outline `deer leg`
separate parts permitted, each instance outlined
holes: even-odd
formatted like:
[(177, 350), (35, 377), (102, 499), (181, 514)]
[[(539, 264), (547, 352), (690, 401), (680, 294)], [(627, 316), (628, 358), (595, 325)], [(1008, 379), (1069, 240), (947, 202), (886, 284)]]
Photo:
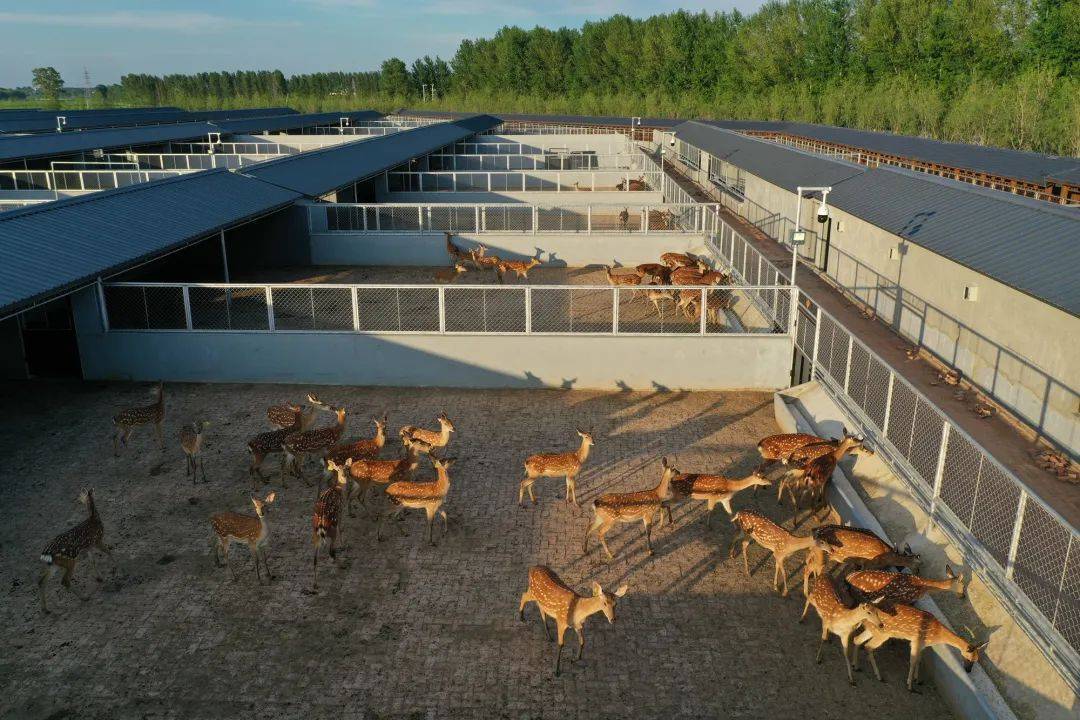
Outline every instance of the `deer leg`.
[(45, 566), (38, 580), (38, 588), (42, 610), (46, 614), (50, 613), (47, 607), (45, 589), (48, 581), (54, 574), (56, 569), (55, 565), (50, 564)]
[(783, 590), (780, 595), (786, 597), (788, 593), (788, 587), (786, 569), (784, 566), (784, 558), (778, 555), (774, 555), (775, 563), (776, 566), (774, 576), (774, 590), (778, 590), (777, 583), (777, 579), (782, 577), (783, 585)]
[(778, 485), (777, 504), (780, 505), (782, 504), (782, 498), (784, 489), (787, 487), (787, 479), (786, 475), (778, 481)]
[(557, 621), (557, 634), (558, 644), (555, 667), (555, 675), (559, 677), (560, 671), (561, 652), (563, 647), (565, 634), (567, 626)]
[(605, 536), (612, 526), (613, 522), (604, 522), (598, 529), (597, 534), (599, 540), (609, 560), (613, 560), (613, 556), (606, 543)]
[(729, 559), (734, 558), (735, 554), (735, 548), (739, 541), (745, 538), (745, 534), (741, 531), (737, 531), (730, 544), (728, 553)]
[(185, 455), (185, 477), (191, 476), (191, 456), (186, 454)]
[(880, 671), (876, 662), (875, 650), (867, 646), (866, 650), (871, 664), (876, 676), (878, 680), (884, 682), (883, 677)]
[(117, 427), (113, 434), (114, 457), (119, 457), (119, 445), (120, 433), (121, 431), (119, 427)]
[(201, 470), (202, 477), (204, 484), (207, 480), (205, 470), (205, 461), (200, 454), (197, 459), (198, 461), (198, 465)]
[(747, 577), (750, 577), (750, 572), (748, 562), (748, 552), (749, 540), (745, 539), (741, 541), (742, 549), (742, 553), (744, 560), (744, 565)]
[(519, 605), (519, 620), (523, 622), (524, 620), (524, 610), (529, 601), (533, 601), (532, 593), (528, 590), (526, 590), (521, 597)]
[(253, 558), (256, 572), (257, 574), (257, 581), (261, 583), (261, 572), (259, 564), (259, 551), (257, 546), (253, 543), (249, 543), (249, 549)]
[(443, 520), (444, 526), (444, 538), (448, 531), (448, 517), (446, 512), (440, 508), (437, 514), (441, 516)]
[(261, 554), (264, 568), (267, 572), (268, 582), (273, 581), (273, 576), (270, 569), (268, 565), (267, 554), (266, 549), (260, 549)]
[(579, 642), (579, 649), (576, 657), (576, 661), (581, 661), (583, 658), (583, 653), (585, 642), (583, 634), (582, 628), (578, 627), (575, 627), (575, 632), (578, 638)]
[(319, 544), (317, 539), (313, 555), (313, 580), (311, 592), (317, 592), (318, 587), (317, 582), (317, 567)]
[(648, 518), (643, 518), (644, 531), (647, 547), (647, 552), (651, 557), (654, 553), (653, 549), (651, 545), (651, 528), (650, 523)]
[(914, 643), (912, 643), (908, 676), (907, 681), (907, 688), (909, 692), (914, 692), (914, 681), (917, 674), (917, 669), (921, 654), (919, 650), (916, 648)]
[(64, 558), (56, 561), (64, 571), (61, 581), (62, 587), (76, 595), (81, 601), (89, 601), (89, 595), (81, 593), (74, 588), (71, 581), (77, 560), (73, 559), (68, 559)]
[(234, 581), (237, 579), (234, 567), (232, 565), (229, 556), (229, 550), (231, 543), (227, 542), (223, 542), (224, 557), (224, 561), (225, 565), (229, 568), (231, 576)]
[(574, 505), (579, 507), (579, 504), (576, 498), (576, 473), (570, 476), (567, 476), (567, 499), (571, 501)]
[(527, 476), (519, 483), (519, 506), (524, 508), (523, 501), (525, 493), (527, 490), (533, 503), (535, 504), (535, 496), (533, 495), (532, 486), (534, 479), (528, 476)]
[[(399, 508), (394, 514), (395, 519), (399, 521), (402, 520), (405, 512), (405, 508)], [(408, 532), (404, 525), (399, 522), (397, 526), (401, 535), (404, 536), (408, 536)]]
[(425, 511), (427, 519), (427, 527), (428, 541), (433, 547), (435, 544), (433, 538), (433, 522), (435, 515), (434, 510), (430, 508), (425, 508)]
[(94, 577), (97, 582), (102, 582), (102, 578), (98, 569), (97, 560), (97, 554), (92, 550), (88, 550), (88, 555), (89, 561), (91, 565)]
[(804, 603), (804, 607), (799, 619), (800, 624), (804, 622), (807, 616), (809, 609), (811, 605), (809, 596), (808, 594)]
[(541, 622), (545, 635), (547, 641), (551, 643), (555, 639), (551, 633), (549, 628), (547, 624), (547, 618), (541, 609), (539, 613), (539, 619)]
[(590, 535), (601, 527), (603, 523), (599, 515), (594, 515), (591, 523), (585, 534), (582, 546), (582, 553), (587, 555), (588, 549), (588, 540)]
[(819, 646), (815, 661), (819, 665), (822, 661), (823, 648), (828, 639), (829, 633), (828, 627), (823, 617), (822, 622), (822, 636), (819, 643)]
[(850, 686), (856, 685), (852, 670), (852, 664), (849, 658), (849, 651), (850, 633), (840, 636), (842, 653), (844, 657), (847, 672)]

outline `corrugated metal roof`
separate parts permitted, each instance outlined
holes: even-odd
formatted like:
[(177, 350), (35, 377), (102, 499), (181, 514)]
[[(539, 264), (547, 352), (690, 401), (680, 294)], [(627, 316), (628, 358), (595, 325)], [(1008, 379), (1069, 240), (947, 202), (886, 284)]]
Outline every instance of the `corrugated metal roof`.
[(1077, 167), (1055, 172), (1051, 175), (1051, 179), (1059, 183), (1074, 186), (1080, 186), (1080, 166)]
[(295, 110), (286, 107), (266, 108), (249, 108), (214, 111), (184, 111), (177, 107), (85, 110), (61, 110), (39, 111), (30, 114), (0, 115), (0, 134), (21, 133), (50, 133), (56, 131), (58, 115), (65, 117), (65, 131), (70, 131), (112, 127), (130, 127), (211, 120), (241, 119), (251, 117), (274, 116), (296, 114)]
[(164, 142), (186, 140), (205, 136), (209, 133), (219, 131), (217, 126), (207, 123), (184, 123), (127, 128), (116, 128), (47, 134), (0, 137), (0, 162), (66, 155), (98, 149), (118, 148)]
[(498, 119), (488, 116), (471, 116), (458, 122), (434, 124), (377, 137), (361, 142), (349, 143), (320, 150), (311, 151), (264, 162), (244, 169), (245, 174), (258, 179), (300, 192), (309, 197), (319, 197), (345, 186), (371, 177), (416, 157), (425, 155), (498, 124)]
[(753, 138), (704, 122), (691, 121), (675, 126), (676, 137), (714, 156), (728, 161), (748, 172), (794, 193), (798, 186), (822, 186), (833, 185), (865, 171), (863, 167), (849, 163), (833, 160), (766, 141)]
[(221, 169), (208, 171), (86, 195), (0, 214), (0, 316), (46, 298), (85, 285), (100, 276), (107, 276), (225, 228), (288, 205), (299, 198), (299, 194)]
[(1080, 317), (1080, 209), (1067, 208), (919, 173), (890, 168), (877, 168), (834, 186), (828, 204), (994, 279)]
[(254, 117), (264, 117), (299, 114), (297, 110), (287, 107), (268, 107), (264, 108), (249, 108), (211, 111), (192, 111), (192, 114), (201, 119), (213, 122), (219, 120), (240, 119)]
[(298, 114), (269, 117), (260, 117), (220, 121), (215, 121), (216, 125), (221, 128), (223, 132), (238, 133), (256, 133), (262, 131), (278, 131), (317, 125), (338, 125), (341, 118), (345, 117), (352, 121), (373, 120), (383, 118), (383, 114), (370, 110), (356, 111)]
[[(632, 124), (633, 118), (620, 116), (558, 115), (526, 114), (514, 113), (496, 113), (495, 117), (504, 122), (526, 122), (547, 123), (561, 125), (599, 125), (628, 126)], [(468, 113), (445, 111), (411, 110), (402, 108), (395, 114), (406, 116), (455, 119), (467, 116)], [(640, 119), (640, 125), (647, 127), (672, 127), (682, 122), (680, 119), (645, 117)]]

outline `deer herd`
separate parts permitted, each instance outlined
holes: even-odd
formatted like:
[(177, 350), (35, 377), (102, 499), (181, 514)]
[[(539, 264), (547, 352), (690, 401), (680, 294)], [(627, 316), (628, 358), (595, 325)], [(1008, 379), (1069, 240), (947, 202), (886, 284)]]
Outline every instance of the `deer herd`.
[[(864, 441), (845, 429), (841, 439), (804, 434), (769, 435), (757, 444), (761, 464), (745, 476), (680, 471), (677, 458), (662, 457), (660, 479), (654, 487), (628, 492), (604, 492), (590, 502), (591, 518), (581, 542), (584, 557), (594, 536), (609, 561), (614, 558), (605, 537), (616, 524), (642, 524), (647, 555), (653, 555), (652, 528), (674, 525), (672, 507), (695, 501), (705, 503), (707, 527), (716, 505), (721, 505), (735, 530), (726, 554), (732, 560), (740, 549), (746, 574), (750, 576), (749, 550), (755, 544), (771, 555), (774, 563), (773, 590), (788, 595), (788, 560), (803, 552), (803, 621), (812, 606), (822, 622), (817, 662), (830, 635), (838, 636), (849, 681), (853, 684), (860, 646), (866, 650), (877, 678), (882, 679), (873, 653), (890, 638), (910, 643), (909, 691), (917, 680), (920, 656), (928, 646), (946, 644), (958, 649), (969, 671), (986, 645), (963, 639), (931, 614), (912, 605), (928, 592), (966, 593), (963, 581), (947, 565), (945, 579), (920, 577), (920, 558), (909, 547), (894, 547), (869, 529), (833, 524), (820, 524), (807, 535), (796, 535), (753, 508), (733, 509), (738, 494), (774, 485), (768, 474), (781, 465), (777, 499), (781, 503), (786, 490), (795, 512), (791, 528), (798, 528), (799, 500), (809, 505), (809, 519), (827, 506), (826, 491), (836, 467), (845, 456), (874, 454)], [(446, 454), (457, 428), (445, 412), (436, 416), (437, 429), (405, 424), (396, 434), (401, 444), (397, 457), (387, 457), (387, 414), (373, 418), (374, 436), (344, 441), (347, 411), (308, 393), (306, 403), (269, 406), (266, 419), (275, 427), (248, 440), (252, 487), (268, 482), (260, 467), (268, 455), (280, 453), (280, 489), (250, 498), (255, 514), (225, 510), (209, 517), (211, 551), (218, 566), (228, 566), (233, 579), (237, 578), (228, 553), (234, 543), (247, 546), (254, 561), (257, 581), (274, 579), (266, 559), (271, 530), (266, 515), (292, 475), (316, 490), (312, 514), (312, 592), (317, 591), (320, 549), (336, 561), (346, 516), (355, 517), (354, 504), (359, 503), (377, 525), (376, 538), (382, 540), (384, 524), (413, 509), (425, 513), (427, 542), (435, 545), (434, 526), (440, 518), (444, 537), (450, 524), (445, 506), (452, 487), (450, 472), (456, 460)], [(578, 640), (577, 660), (584, 654), (584, 621), (599, 612), (614, 624), (617, 601), (629, 590), (625, 584), (611, 593), (594, 581), (590, 593), (579, 594), (546, 565), (531, 567), (518, 611), (524, 621), (526, 607), (534, 602), (549, 640), (548, 618), (555, 621), (555, 675), (559, 674), (565, 631), (573, 627)], [(85, 520), (51, 540), (39, 557), (45, 566), (37, 583), (42, 610), (47, 613), (46, 585), (58, 567), (63, 569), (62, 587), (77, 594), (70, 582), (78, 560), (88, 556), (97, 577), (96, 553), (111, 554), (91, 489), (80, 496), (89, 513)], [(519, 507), (527, 494), (536, 505), (535, 482), (542, 478), (563, 478), (567, 505), (578, 506), (576, 483), (596, 441), (593, 431), (577, 430), (578, 448), (527, 456), (518, 490)], [(122, 410), (114, 416), (114, 452), (118, 452), (139, 425), (153, 425), (160, 443), (165, 415), (165, 389), (157, 383), (152, 404)], [(201, 457), (207, 422), (201, 421), (180, 430), (179, 439), (193, 484), (203, 469)], [(322, 459), (322, 471), (309, 478), (303, 471), (309, 454)], [(420, 455), (426, 456), (435, 477), (420, 478)], [(330, 415), (333, 420), (318, 426), (318, 414)]]

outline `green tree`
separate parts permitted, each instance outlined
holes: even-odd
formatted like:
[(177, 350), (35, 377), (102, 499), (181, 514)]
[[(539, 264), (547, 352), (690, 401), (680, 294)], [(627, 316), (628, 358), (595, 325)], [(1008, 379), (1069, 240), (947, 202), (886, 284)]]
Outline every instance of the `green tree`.
[(380, 77), (380, 90), (389, 95), (402, 97), (410, 95), (410, 80), (408, 70), (404, 62), (398, 58), (391, 58), (384, 61), (381, 66)]
[(32, 85), (38, 93), (52, 104), (57, 104), (61, 93), (63, 89), (63, 81), (58, 71), (55, 68), (51, 67), (41, 67), (32, 69)]

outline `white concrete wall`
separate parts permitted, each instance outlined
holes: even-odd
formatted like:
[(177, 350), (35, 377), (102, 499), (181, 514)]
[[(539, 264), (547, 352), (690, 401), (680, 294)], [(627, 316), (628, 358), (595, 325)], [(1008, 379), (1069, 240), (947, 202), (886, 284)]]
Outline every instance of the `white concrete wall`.
[(442, 203), (467, 204), (498, 203), (523, 203), (544, 206), (586, 205), (593, 204), (632, 206), (663, 204), (664, 200), (661, 192), (645, 191), (604, 192), (576, 191), (485, 192), (386, 192), (378, 189), (377, 194), (379, 203), (414, 203), (419, 204)]
[(614, 154), (622, 151), (626, 146), (626, 137), (618, 134), (556, 134), (526, 135), (491, 135), (477, 136), (477, 140), (484, 143), (507, 142), (520, 143), (537, 148), (544, 152), (555, 151), (561, 149), (573, 151), (590, 151), (600, 154)]

